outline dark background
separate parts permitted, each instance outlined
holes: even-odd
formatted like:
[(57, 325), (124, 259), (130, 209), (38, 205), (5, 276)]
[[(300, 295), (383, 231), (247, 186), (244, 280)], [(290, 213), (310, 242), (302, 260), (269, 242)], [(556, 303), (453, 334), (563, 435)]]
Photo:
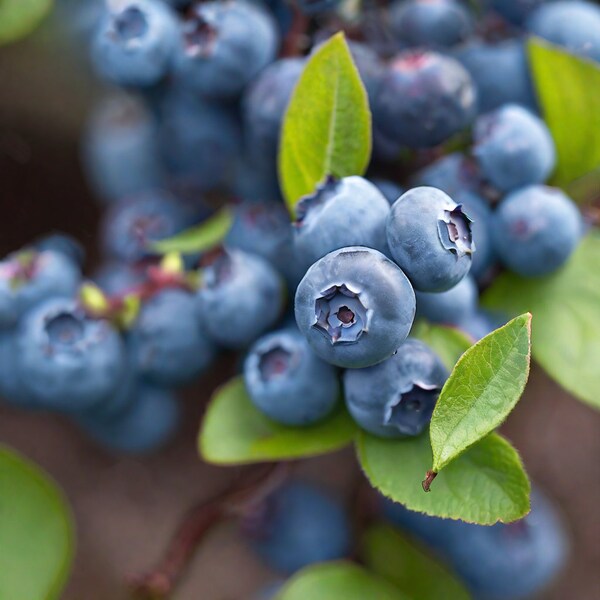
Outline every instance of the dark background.
[[(52, 415), (26, 413), (0, 405), (0, 442), (14, 447), (44, 467), (63, 487), (72, 504), (78, 528), (77, 555), (64, 600), (119, 600), (126, 598), (122, 582), (125, 574), (145, 569), (156, 560), (182, 514), (195, 502), (213, 495), (238, 473), (238, 469), (220, 469), (200, 463), (196, 453), (196, 433), (202, 410), (213, 388), (232, 373), (232, 367), (225, 359), (210, 377), (185, 394), (187, 416), (183, 430), (176, 440), (158, 455), (142, 459), (112, 456), (95, 446), (65, 419)], [(99, 211), (79, 167), (79, 137), (88, 107), (101, 92), (95, 83), (86, 76), (81, 48), (57, 40), (46, 27), (32, 38), (8, 48), (0, 48), (0, 256), (55, 228), (76, 236), (88, 249), (88, 270), (97, 259), (95, 243)], [(520, 451), (531, 477), (560, 504), (573, 539), (570, 565), (552, 588), (540, 596), (547, 600), (598, 600), (600, 593), (600, 414), (571, 398), (548, 379), (541, 370), (534, 367), (527, 392), (502, 431)], [(178, 600), (243, 600), (273, 577), (244, 546), (233, 524), (224, 524), (208, 536), (174, 597)], [(304, 461), (296, 467), (301, 475), (321, 482), (348, 500), (359, 473), (350, 449), (326, 457)]]

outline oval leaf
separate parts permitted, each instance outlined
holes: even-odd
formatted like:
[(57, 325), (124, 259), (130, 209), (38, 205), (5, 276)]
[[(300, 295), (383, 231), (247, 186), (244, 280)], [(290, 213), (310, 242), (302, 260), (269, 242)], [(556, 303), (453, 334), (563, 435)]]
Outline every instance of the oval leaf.
[(31, 32), (42, 20), (48, 13), (52, 5), (52, 0), (0, 0), (0, 45), (15, 41)]
[(67, 578), (73, 555), (73, 527), (70, 514), (63, 495), (54, 483), (32, 463), (4, 447), (0, 447), (0, 598), (19, 600), (53, 600), (59, 598)]
[(320, 46), (309, 59), (292, 96), (285, 115), (282, 129), (279, 160), (279, 172), (281, 187), (291, 213), (300, 198), (313, 192), (318, 184), (329, 174), (339, 178), (347, 176), (363, 174), (367, 167), (371, 151), (371, 119), (366, 92), (352, 58), (343, 34), (339, 33)]
[(200, 454), (205, 461), (215, 464), (239, 464), (279, 460), (289, 460), (332, 452), (349, 444), (356, 435), (356, 426), (341, 404), (333, 415), (321, 422), (307, 427), (290, 427), (278, 424), (266, 417), (255, 408), (248, 397), (242, 377), (236, 377), (217, 390), (209, 405), (200, 431), (199, 442)]
[(419, 339), (425, 343), (436, 352), (448, 370), (451, 372), (455, 365), (464, 352), (470, 348), (472, 344), (471, 340), (461, 331), (455, 328), (429, 323), (421, 319), (412, 327), (411, 336)]
[(433, 453), (433, 471), (438, 472), (473, 444), (498, 427), (506, 418), (521, 397), (529, 374), (530, 354), (531, 314), (527, 313), (518, 317), (486, 336), (466, 351), (457, 363), (441, 392), (434, 410), (430, 427), (430, 436)]
[(557, 149), (557, 165), (553, 178), (554, 184), (564, 187), (576, 179), (587, 174), (600, 166), (600, 72), (598, 64), (590, 60), (583, 59), (537, 38), (532, 38), (528, 45), (531, 68), (539, 100), (545, 120), (552, 134)]
[(186, 254), (190, 254), (202, 252), (209, 250), (219, 245), (226, 236), (232, 224), (233, 218), (232, 211), (228, 208), (224, 208), (199, 225), (188, 229), (172, 237), (152, 243), (152, 249), (159, 254), (164, 254), (173, 252)]
[(347, 562), (332, 562), (312, 565), (301, 570), (288, 581), (277, 595), (275, 600), (409, 600), (406, 596), (385, 580), (355, 564)]
[(384, 495), (412, 510), (430, 515), (486, 525), (491, 525), (499, 521), (510, 522), (525, 516), (529, 510), (530, 485), (517, 452), (505, 439), (496, 434), (491, 434), (470, 448), (440, 473), (435, 482), (435, 488), (429, 495), (423, 492), (420, 482), (423, 474), (431, 463), (432, 455), (429, 438), (426, 434), (413, 438), (394, 440), (377, 438), (361, 431), (357, 440), (357, 451), (361, 466), (372, 485)]
[(457, 578), (426, 551), (407, 539), (391, 526), (379, 524), (371, 527), (366, 531), (362, 541), (362, 554), (365, 564), (369, 570), (388, 580), (405, 593), (418, 600), (469, 600), (471, 596)]
[(528, 311), (533, 313), (535, 321), (532, 333), (532, 353), (535, 360), (560, 384), (573, 395), (595, 407), (600, 408), (600, 238), (597, 233), (584, 239), (568, 264), (559, 271), (545, 278), (525, 279), (510, 273), (504, 273), (498, 277), (484, 295), (483, 302), (486, 306), (512, 314)]

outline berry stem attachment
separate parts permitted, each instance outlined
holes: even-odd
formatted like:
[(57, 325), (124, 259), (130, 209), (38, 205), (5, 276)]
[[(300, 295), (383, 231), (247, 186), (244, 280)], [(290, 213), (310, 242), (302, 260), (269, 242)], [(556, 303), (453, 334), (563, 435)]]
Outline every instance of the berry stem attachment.
[(430, 492), (430, 488), (432, 483), (437, 476), (438, 473), (434, 471), (430, 470), (426, 472), (426, 476), (422, 483), (422, 485), (424, 492)]
[(218, 496), (192, 507), (182, 519), (166, 549), (163, 558), (149, 571), (140, 575), (135, 575), (127, 578), (127, 585), (137, 599), (144, 600), (161, 600), (167, 598), (173, 591), (190, 561), (195, 551), (207, 532), (215, 525), (226, 519), (240, 517), (282, 485), (289, 473), (289, 466), (285, 463), (274, 463), (257, 474), (256, 471), (248, 472), (237, 482), (233, 484), (224, 492)]

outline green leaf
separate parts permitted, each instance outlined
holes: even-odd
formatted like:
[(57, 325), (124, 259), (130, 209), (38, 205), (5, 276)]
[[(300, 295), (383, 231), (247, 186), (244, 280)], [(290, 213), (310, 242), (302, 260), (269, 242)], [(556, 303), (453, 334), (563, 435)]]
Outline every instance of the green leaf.
[(459, 360), (442, 390), (435, 407), (430, 426), (430, 438), (433, 451), (433, 471), (437, 473), (473, 444), (497, 428), (506, 418), (521, 397), (529, 374), (530, 353), (531, 315), (527, 313), (518, 317), (486, 336), (466, 351)]
[(420, 339), (436, 352), (448, 370), (451, 371), (463, 353), (471, 347), (472, 343), (464, 333), (456, 328), (428, 323), (427, 321), (420, 320), (412, 327), (411, 336)]
[(426, 434), (413, 438), (393, 440), (378, 438), (361, 431), (357, 439), (358, 457), (363, 470), (372, 485), (384, 495), (412, 510), (430, 515), (486, 525), (491, 525), (499, 521), (510, 522), (525, 516), (529, 510), (530, 485), (517, 452), (505, 439), (496, 434), (492, 434), (475, 444), (449, 465), (438, 475), (432, 493), (424, 493), (420, 483), (423, 473), (431, 466), (432, 454), (429, 438)]
[(397, 586), (400, 590), (419, 600), (469, 600), (471, 597), (462, 584), (443, 565), (439, 563), (425, 550), (410, 541), (391, 526), (378, 524), (371, 527), (365, 532), (362, 542), (362, 556), (368, 569)]
[(53, 600), (59, 598), (68, 575), (73, 556), (73, 526), (70, 513), (61, 491), (37, 466), (5, 447), (0, 446), (0, 598), (8, 600)]
[(387, 581), (369, 572), (365, 569), (353, 563), (340, 561), (311, 565), (301, 570), (290, 579), (276, 596), (276, 600), (410, 600)]
[(318, 48), (310, 57), (296, 87), (287, 109), (282, 128), (279, 161), (279, 172), (281, 187), (291, 214), (300, 197), (313, 193), (317, 185), (330, 175), (340, 178), (346, 176), (363, 174), (367, 167), (371, 151), (371, 119), (366, 92), (351, 56), (349, 49), (342, 33), (338, 33)]
[(538, 38), (532, 38), (528, 45), (530, 62), (537, 92), (545, 120), (552, 134), (557, 150), (557, 165), (553, 178), (553, 184), (563, 187), (600, 166), (600, 72), (597, 63), (573, 55), (561, 48), (552, 45)]
[(319, 423), (306, 427), (290, 427), (278, 424), (266, 417), (255, 408), (248, 397), (242, 377), (236, 377), (218, 390), (211, 400), (202, 424), (199, 439), (200, 454), (205, 461), (215, 464), (240, 464), (279, 460), (288, 460), (331, 452), (346, 446), (355, 438), (356, 426), (342, 405), (330, 417)]
[(560, 384), (573, 395), (595, 407), (600, 409), (600, 238), (597, 233), (585, 238), (567, 264), (556, 273), (543, 278), (525, 279), (510, 273), (502, 273), (483, 296), (483, 305), (512, 314), (529, 311), (534, 315), (532, 335), (532, 357)]
[(199, 225), (186, 230), (170, 238), (158, 241), (152, 244), (152, 249), (159, 254), (176, 253), (190, 254), (207, 251), (219, 245), (223, 240), (227, 234), (231, 226), (233, 219), (232, 211), (227, 207), (222, 209), (213, 216)]
[(52, 5), (52, 0), (0, 0), (0, 45), (6, 44), (15, 41), (31, 32), (42, 20), (49, 12)]

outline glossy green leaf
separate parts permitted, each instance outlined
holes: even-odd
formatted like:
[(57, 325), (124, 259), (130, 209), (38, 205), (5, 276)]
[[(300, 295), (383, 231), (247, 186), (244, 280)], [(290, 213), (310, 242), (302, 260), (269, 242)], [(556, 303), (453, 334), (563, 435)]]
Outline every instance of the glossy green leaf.
[(499, 521), (510, 522), (523, 517), (529, 510), (530, 485), (517, 452), (505, 439), (496, 434), (491, 434), (475, 444), (439, 473), (430, 493), (424, 493), (421, 484), (423, 475), (431, 465), (432, 453), (428, 434), (412, 438), (394, 440), (378, 438), (361, 431), (357, 440), (357, 452), (361, 466), (372, 485), (384, 495), (412, 510), (444, 518), (458, 519), (468, 522), (490, 525)]
[(8, 600), (58, 600), (68, 575), (73, 556), (73, 526), (70, 513), (64, 497), (56, 485), (34, 464), (5, 447), (0, 446), (0, 598)]
[(563, 187), (600, 166), (600, 84), (600, 68), (597, 63), (576, 56), (563, 49), (548, 43), (538, 38), (532, 38), (528, 45), (530, 62), (537, 93), (545, 121), (550, 129), (557, 149), (557, 165), (553, 178), (553, 183)]
[(0, 45), (9, 43), (17, 40), (23, 37), (32, 31), (42, 20), (49, 12), (52, 5), (52, 0), (0, 0)]
[(309, 59), (292, 96), (285, 115), (282, 129), (279, 160), (279, 175), (282, 190), (291, 214), (299, 198), (313, 192), (318, 184), (329, 175), (340, 177), (363, 174), (366, 169), (371, 154), (371, 119), (366, 92), (351, 56), (349, 49), (342, 33), (338, 33), (318, 48)]
[(236, 377), (218, 390), (211, 400), (202, 424), (199, 439), (200, 454), (205, 461), (216, 464), (238, 464), (280, 460), (289, 460), (332, 452), (349, 444), (355, 436), (356, 426), (342, 405), (330, 417), (319, 423), (306, 427), (290, 427), (278, 424), (266, 417), (255, 408), (248, 397), (242, 377)]
[(152, 244), (152, 249), (156, 252), (162, 254), (173, 252), (188, 254), (203, 252), (211, 249), (219, 245), (226, 236), (231, 226), (233, 218), (232, 211), (228, 208), (223, 208), (213, 216), (199, 225), (186, 230), (170, 238), (158, 241)]
[(418, 600), (469, 600), (471, 597), (460, 581), (444, 566), (433, 558), (425, 549), (410, 541), (390, 525), (378, 524), (371, 527), (365, 532), (362, 542), (362, 555), (366, 568), (388, 580), (405, 593)]
[(497, 428), (506, 418), (521, 397), (529, 374), (530, 354), (531, 314), (527, 313), (518, 317), (491, 333), (469, 348), (460, 358), (441, 392), (434, 410), (430, 427), (430, 438), (433, 451), (433, 471), (438, 472), (473, 444)]
[(511, 314), (529, 311), (533, 314), (532, 343), (533, 358), (559, 383), (568, 391), (577, 397), (595, 407), (600, 409), (600, 237), (597, 232), (585, 238), (566, 265), (556, 273), (543, 278), (525, 279), (510, 273), (504, 273), (498, 277), (484, 295), (483, 302), (488, 307)]
[(461, 331), (455, 328), (429, 323), (421, 319), (412, 327), (411, 336), (420, 339), (436, 352), (448, 370), (451, 371), (459, 359), (463, 354), (472, 344), (471, 340)]
[(341, 562), (320, 563), (306, 567), (293, 576), (276, 596), (276, 600), (410, 600), (407, 596), (403, 594), (389, 582), (382, 578), (353, 563)]

